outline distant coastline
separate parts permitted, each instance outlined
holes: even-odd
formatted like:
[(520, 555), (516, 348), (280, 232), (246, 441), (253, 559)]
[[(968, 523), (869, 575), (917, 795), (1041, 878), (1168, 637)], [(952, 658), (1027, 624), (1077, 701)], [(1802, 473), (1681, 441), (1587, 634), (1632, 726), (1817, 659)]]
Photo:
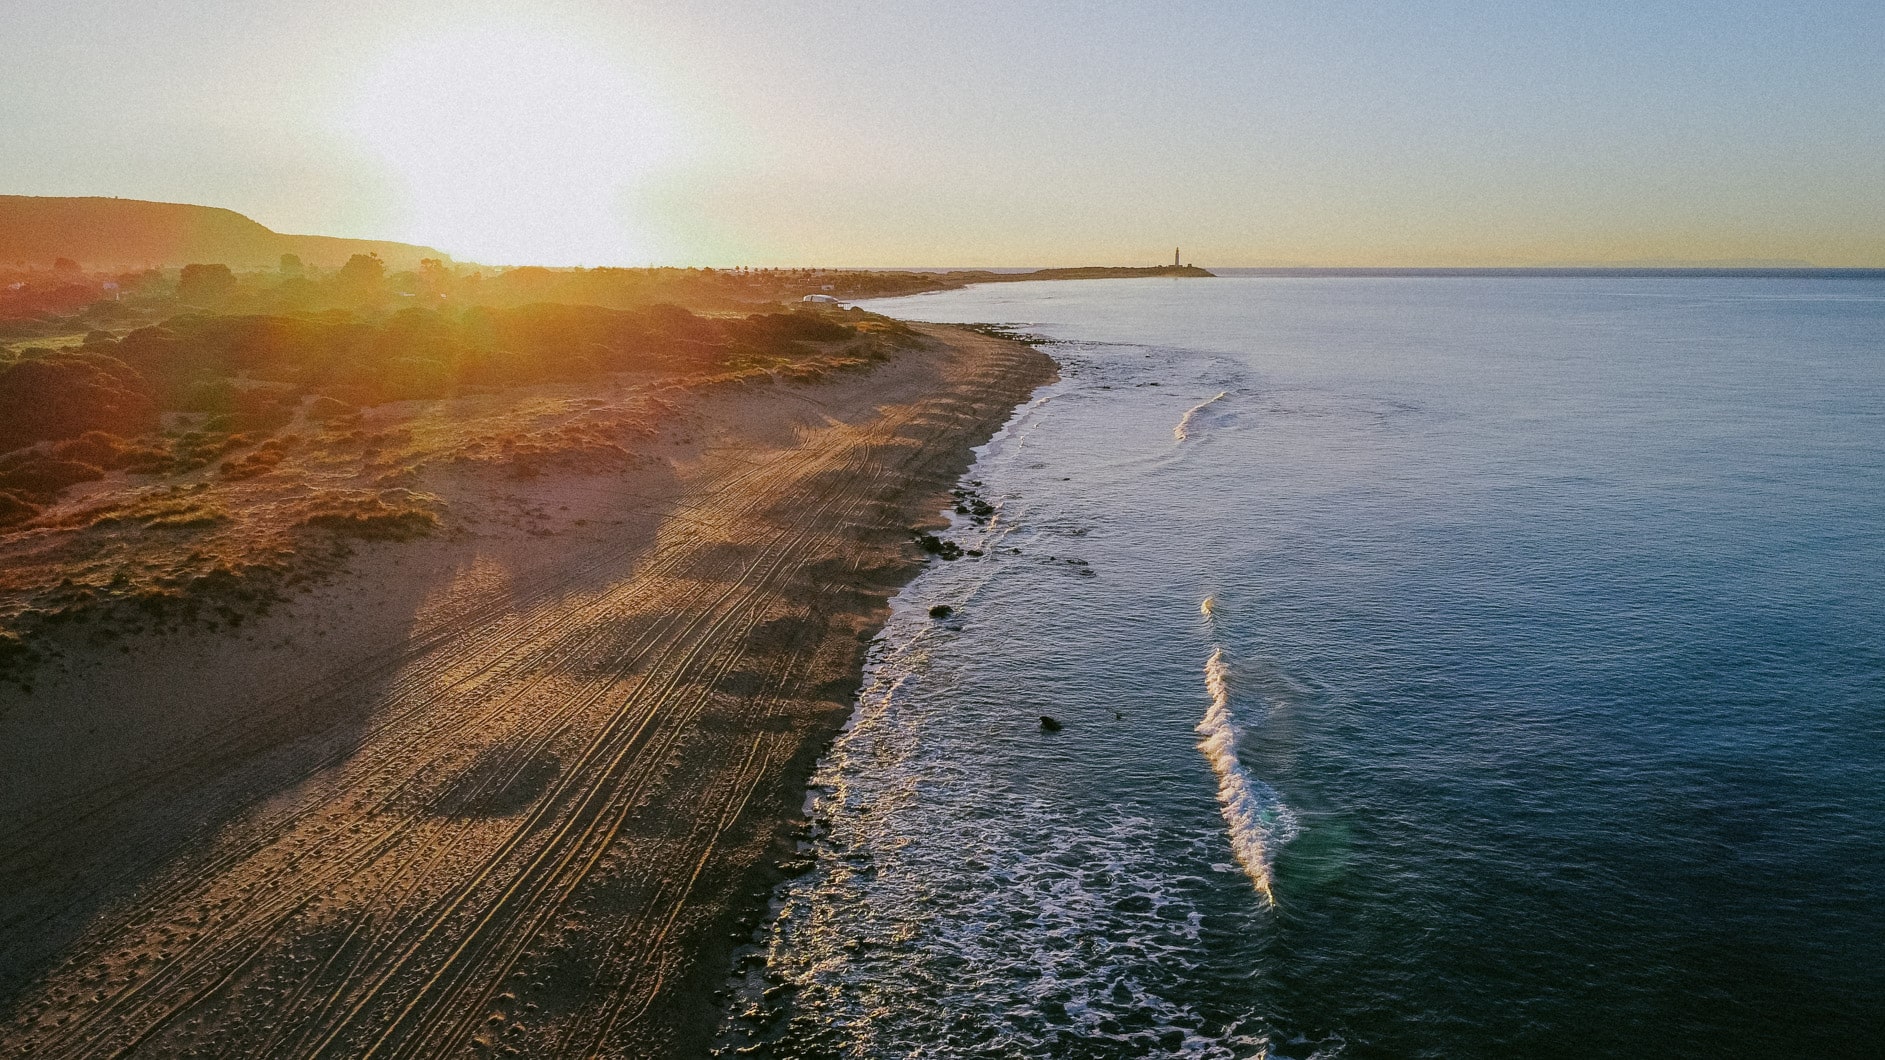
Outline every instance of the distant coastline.
[(1115, 267), (1097, 266), (1058, 268), (1048, 268), (1016, 273), (991, 273), (991, 282), (1034, 280), (1065, 280), (1131, 278), (1213, 278), (1215, 274), (1205, 269), (1190, 265), (1171, 265), (1146, 267)]
[(1192, 265), (1161, 265), (1157, 266), (1092, 266), (1037, 268), (922, 268), (861, 268), (835, 267), (821, 271), (840, 275), (903, 276), (915, 278), (918, 288), (951, 289), (972, 284), (1052, 280), (1124, 279), (1145, 278), (1215, 278), (1220, 274)]
[(1885, 268), (1834, 268), (1810, 266), (1760, 267), (1725, 267), (1540, 266), (1534, 267), (1416, 267), (1398, 268), (1376, 267), (1220, 267), (1213, 275), (1235, 277), (1394, 278), (1401, 277), (1558, 278), (1818, 278), (1885, 279)]
[[(1805, 265), (1716, 266), (1717, 265), (1613, 265), (1454, 267), (1322, 266), (1216, 266), (1209, 270), (1198, 268), (1185, 275), (1218, 278), (1262, 277), (1359, 278), (1434, 277), (1587, 278), (1820, 278), (1885, 279), (1885, 267), (1828, 267)], [(882, 274), (896, 273), (931, 276), (978, 277), (974, 282), (1010, 282), (1021, 280), (1084, 278), (1120, 278), (1171, 273), (1170, 265), (1154, 269), (1108, 268), (1031, 268), (899, 267), (847, 269), (843, 271)], [(1079, 273), (1078, 277), (1058, 274)]]

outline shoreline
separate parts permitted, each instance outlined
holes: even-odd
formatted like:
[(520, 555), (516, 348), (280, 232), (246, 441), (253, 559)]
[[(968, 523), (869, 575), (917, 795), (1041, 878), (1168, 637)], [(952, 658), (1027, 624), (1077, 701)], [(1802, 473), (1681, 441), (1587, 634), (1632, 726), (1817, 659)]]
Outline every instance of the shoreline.
[(882, 626), (890, 599), (926, 562), (909, 531), (933, 528), (972, 455), (1055, 370), (1050, 357), (1020, 343), (950, 327), (919, 325), (934, 349), (902, 352), (866, 373), (689, 394), (646, 462), (608, 474), (561, 471), (528, 481), (426, 483), (481, 515), (439, 539), (363, 546), (337, 581), (233, 633), (150, 634), (108, 651), (74, 643), (31, 695), (1, 689), (0, 968), (0, 1017), (15, 1048), (46, 1057), (115, 1049), (317, 1055), (409, 1055), (475, 1046), (488, 1053), (699, 1055), (712, 1040), (731, 954), (782, 878), (813, 765), (851, 712), (868, 642)]

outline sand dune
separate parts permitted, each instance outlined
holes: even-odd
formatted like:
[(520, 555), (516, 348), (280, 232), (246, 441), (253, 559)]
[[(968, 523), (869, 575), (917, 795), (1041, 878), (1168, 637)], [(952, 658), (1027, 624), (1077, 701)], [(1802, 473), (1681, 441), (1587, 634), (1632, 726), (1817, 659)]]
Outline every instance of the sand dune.
[(732, 388), (688, 398), (638, 468), (517, 480), (440, 474), (423, 484), (477, 517), (444, 539), (363, 546), (338, 581), (245, 627), (245, 638), (197, 631), (77, 654), (39, 679), (32, 695), (0, 693), (0, 1040), (21, 1056), (200, 1055), (380, 1057), (456, 1055), (692, 1056), (704, 1051), (735, 928), (755, 915), (789, 845), (811, 762), (847, 714), (864, 647), (892, 594), (920, 561), (908, 529), (934, 520), (969, 454), (1052, 369), (1045, 357), (1022, 346), (953, 329), (929, 328), (937, 348), (819, 383)]

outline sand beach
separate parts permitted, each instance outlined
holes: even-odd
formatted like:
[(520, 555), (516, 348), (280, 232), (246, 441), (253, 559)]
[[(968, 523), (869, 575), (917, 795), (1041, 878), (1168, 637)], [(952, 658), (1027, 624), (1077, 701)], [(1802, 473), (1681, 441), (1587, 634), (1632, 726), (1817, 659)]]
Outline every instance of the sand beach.
[(515, 446), (571, 423), (623, 458), (593, 461), (450, 460), (394, 472), (441, 529), (415, 540), (351, 541), (310, 589), (216, 629), (195, 625), (102, 635), (86, 622), (49, 635), (50, 659), (0, 691), (0, 1034), (7, 1056), (197, 1055), (378, 1057), (456, 1055), (690, 1056), (706, 1049), (735, 938), (752, 927), (792, 851), (810, 768), (850, 711), (864, 652), (895, 592), (925, 560), (911, 530), (934, 526), (971, 454), (1055, 368), (1031, 347), (955, 328), (924, 326), (925, 349), (904, 349), (880, 364), (802, 379), (748, 377), (708, 385), (546, 389)]

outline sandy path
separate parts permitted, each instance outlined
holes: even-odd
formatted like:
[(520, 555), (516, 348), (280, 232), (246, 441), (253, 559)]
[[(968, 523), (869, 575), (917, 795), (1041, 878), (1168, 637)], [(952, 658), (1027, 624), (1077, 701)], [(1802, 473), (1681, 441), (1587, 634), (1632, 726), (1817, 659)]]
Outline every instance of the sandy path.
[[(351, 590), (363, 633), (313, 653), (204, 652), (103, 658), (37, 690), (31, 703), (0, 699), (0, 740), (53, 708), (65, 716), (96, 703), (115, 728), (89, 764), (78, 724), (0, 752), (15, 776), (0, 797), (0, 990), (6, 1055), (45, 1057), (143, 1055), (401, 1057), (454, 1055), (683, 1056), (704, 1052), (735, 926), (758, 910), (813, 759), (848, 711), (864, 643), (917, 560), (907, 528), (930, 519), (976, 444), (1051, 370), (1044, 357), (1022, 347), (945, 328), (938, 353), (903, 355), (865, 377), (700, 398), (690, 453), (610, 485), (583, 510), (619, 517), (614, 532), (542, 537), (501, 577), (465, 577), (444, 604), (413, 605), (411, 579), (373, 578)], [(388, 610), (409, 614), (386, 631), (373, 624)]]

